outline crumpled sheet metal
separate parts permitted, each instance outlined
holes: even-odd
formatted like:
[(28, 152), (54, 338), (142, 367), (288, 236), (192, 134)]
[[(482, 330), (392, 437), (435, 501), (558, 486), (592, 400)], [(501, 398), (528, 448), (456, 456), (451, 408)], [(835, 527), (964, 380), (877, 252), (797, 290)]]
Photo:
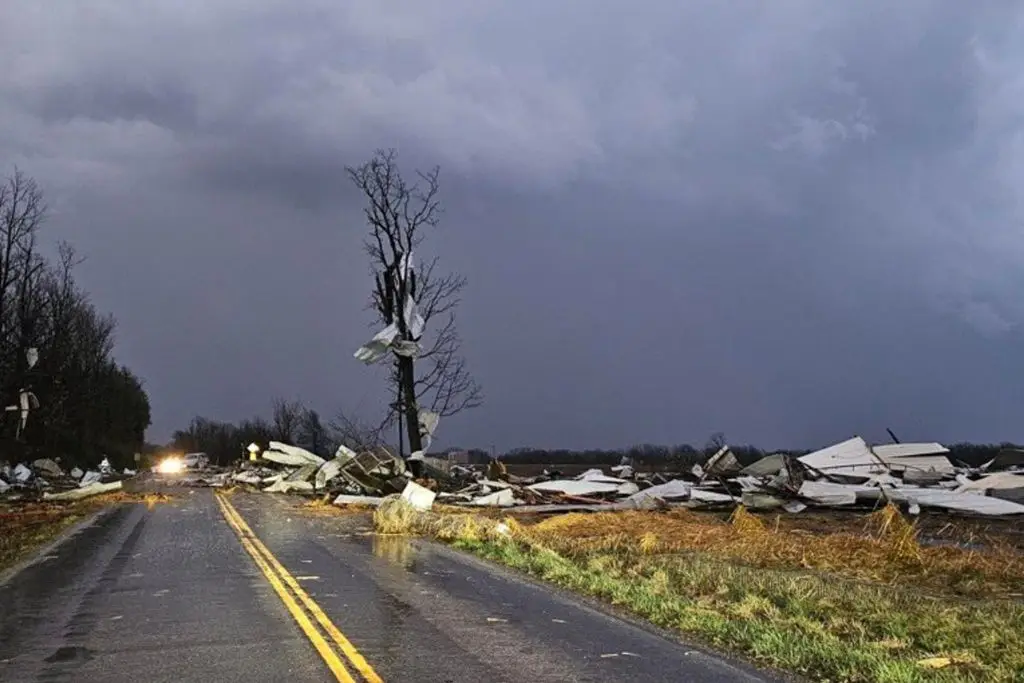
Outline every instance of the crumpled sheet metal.
[(381, 360), (387, 355), (388, 351), (399, 335), (399, 330), (396, 324), (390, 324), (380, 331), (368, 342), (355, 351), (354, 357), (358, 360), (368, 365), (373, 364)]
[(57, 493), (51, 493), (47, 492), (43, 494), (43, 500), (48, 501), (75, 501), (102, 494), (121, 490), (123, 486), (123, 481), (120, 480), (107, 483), (96, 482), (85, 486)]
[(510, 507), (516, 504), (515, 496), (512, 490), (508, 488), (504, 488), (471, 500), (468, 504), (470, 505), (486, 507)]
[(94, 488), (96, 484), (110, 485), (110, 490), (117, 490), (111, 487), (120, 486), (120, 480), (136, 475), (134, 471), (126, 469), (120, 474), (114, 471), (105, 457), (100, 464), (101, 471), (84, 471), (77, 467), (66, 472), (60, 463), (60, 458), (39, 458), (29, 463), (18, 463), (12, 466), (0, 460), (0, 491), (7, 500), (75, 500), (104, 492), (105, 488)]
[[(300, 449), (276, 447), (290, 465), (275, 477), (261, 479), (267, 490), (300, 492), (328, 490), (339, 505), (371, 504), (389, 495), (402, 494), (417, 501), (438, 499), (447, 504), (502, 508), (517, 514), (532, 510), (590, 510), (657, 509), (671, 506), (718, 509), (742, 504), (755, 509), (780, 509), (794, 514), (811, 507), (841, 508), (858, 505), (869, 508), (889, 500), (907, 506), (913, 513), (924, 507), (981, 515), (1024, 514), (1024, 505), (992, 496), (992, 492), (1022, 490), (1015, 485), (1024, 475), (1010, 474), (970, 479), (961, 474), (954, 478), (943, 473), (908, 467), (894, 461), (945, 457), (941, 444), (895, 444), (901, 448), (870, 447), (859, 436), (799, 458), (778, 452), (744, 468), (726, 446), (700, 468), (700, 479), (685, 473), (678, 478), (662, 473), (636, 473), (631, 466), (614, 467), (615, 477), (595, 467), (569, 479), (554, 472), (531, 478), (513, 476), (492, 461), (486, 473), (475, 467), (451, 467), (448, 461), (424, 457), (426, 478), (412, 483), (404, 462), (383, 449), (358, 454), (341, 448), (333, 460), (322, 461), (319, 466)], [(933, 486), (913, 486), (922, 477), (936, 479)], [(975, 478), (981, 475), (980, 470), (963, 470)]]
[(13, 474), (16, 483), (26, 483), (33, 477), (33, 473), (31, 469), (22, 463), (20, 463), (14, 467)]
[[(374, 364), (385, 358), (390, 350), (400, 356), (417, 357), (421, 351), (419, 342), (423, 334), (426, 322), (418, 307), (417, 303), (411, 294), (407, 294), (402, 306), (402, 319), (407, 324), (408, 339), (401, 338), (401, 330), (397, 321), (389, 324), (355, 352), (353, 357), (366, 364)], [(414, 271), (413, 253), (400, 255), (397, 273), (394, 273), (402, 283), (408, 282)]]
[(639, 499), (643, 497), (648, 497), (657, 498), (666, 501), (682, 501), (689, 500), (694, 486), (688, 482), (677, 480), (673, 480), (662, 484), (656, 485), (639, 492), (632, 495), (631, 499)]
[(996, 490), (1024, 488), (1024, 472), (997, 472), (983, 476), (976, 480), (972, 481), (962, 476), (957, 477), (958, 486), (955, 490), (959, 492), (967, 492), (982, 493), (988, 490)]
[(308, 481), (291, 481), (284, 479), (280, 479), (270, 485), (264, 488), (263, 491), (269, 493), (288, 493), (294, 491), (309, 492), (313, 492), (313, 483)]
[(715, 477), (726, 477), (736, 475), (742, 470), (742, 466), (734, 453), (730, 450), (728, 446), (722, 446), (702, 467), (702, 478)]
[(821, 505), (838, 507), (856, 504), (859, 487), (828, 482), (812, 481), (804, 481), (797, 492), (800, 497)]
[(309, 464), (313, 464), (318, 467), (326, 461), (319, 456), (304, 449), (275, 441), (271, 441), (268, 446), (268, 449), (262, 452), (261, 457), (265, 460), (284, 465), (295, 466), (301, 466)]
[(234, 482), (256, 486), (262, 483), (264, 478), (260, 473), (253, 471), (241, 471), (233, 474), (231, 478)]
[(408, 479), (404, 462), (383, 449), (358, 453), (344, 446), (339, 446), (333, 459), (325, 459), (307, 450), (280, 442), (270, 442), (258, 466), (248, 461), (241, 462), (238, 470), (230, 474), (229, 479), (236, 483), (257, 487), (268, 493), (298, 493), (305, 494), (323, 492), (334, 494), (358, 495), (362, 494), (376, 496), (402, 492)]
[(377, 507), (385, 500), (385, 497), (344, 494), (339, 494), (333, 501), (334, 505), (342, 506), (347, 505), (368, 506)]
[(552, 480), (554, 481), (540, 482), (526, 487), (534, 491), (552, 493), (559, 493), (574, 496), (588, 496), (600, 494), (617, 493), (621, 485), (616, 483), (605, 483), (582, 480)]
[(948, 490), (907, 487), (886, 490), (886, 495), (892, 500), (920, 506), (935, 507), (957, 512), (964, 512), (988, 516), (1024, 515), (1024, 505), (994, 497), (978, 495), (974, 493), (961, 493)]
[(856, 436), (852, 438), (800, 457), (800, 462), (819, 471), (836, 471), (846, 474), (864, 474), (868, 475), (888, 470), (883, 461), (872, 452), (863, 438)]
[(435, 492), (409, 480), (400, 497), (407, 502), (415, 509), (421, 511), (428, 511), (432, 506), (436, 497)]
[(337, 477), (340, 473), (342, 465), (348, 460), (335, 458), (324, 463), (315, 473), (315, 488), (319, 490), (324, 488), (328, 482)]
[(32, 464), (32, 467), (35, 471), (44, 476), (59, 477), (65, 475), (59, 464), (50, 458), (36, 459)]

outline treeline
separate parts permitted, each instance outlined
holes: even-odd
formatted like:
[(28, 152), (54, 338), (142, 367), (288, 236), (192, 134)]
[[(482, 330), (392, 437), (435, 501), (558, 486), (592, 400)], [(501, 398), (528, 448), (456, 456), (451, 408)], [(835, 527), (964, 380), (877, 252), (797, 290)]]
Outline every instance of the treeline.
[[(716, 439), (701, 448), (686, 444), (676, 446), (638, 445), (626, 449), (577, 451), (561, 449), (517, 448), (503, 455), (501, 459), (508, 464), (530, 464), (541, 465), (569, 463), (599, 467), (617, 465), (626, 457), (636, 465), (669, 469), (683, 469), (704, 462), (720, 448), (724, 441)], [(1023, 447), (1009, 442), (994, 444), (976, 444), (966, 443), (944, 444), (950, 451), (949, 457), (951, 461), (973, 467), (979, 466), (991, 460), (1002, 449)], [(748, 445), (729, 446), (742, 464), (747, 465), (773, 453), (786, 453), (797, 457), (809, 453), (813, 449), (763, 449)], [(469, 451), (471, 463), (486, 463), (491, 457), (486, 451), (474, 449)]]
[(42, 457), (59, 458), (64, 466), (95, 466), (104, 455), (117, 467), (131, 467), (136, 453), (143, 448), (145, 430), (150, 424), (150, 403), (139, 378), (113, 358), (115, 318), (100, 313), (74, 279), (74, 268), (81, 262), (70, 245), (61, 243), (54, 258), (47, 258), (39, 248), (39, 234), (47, 212), (42, 192), (34, 180), (17, 171), (0, 182), (0, 392), (4, 411), (0, 420), (0, 460), (18, 462)]
[[(621, 449), (599, 449), (579, 450), (524, 447), (516, 448), (500, 456), (507, 465), (537, 465), (572, 464), (605, 467), (617, 465), (627, 460), (637, 466), (656, 467), (667, 469), (683, 469), (705, 461), (724, 444), (714, 441), (700, 448), (687, 444), (668, 446), (643, 444)], [(752, 446), (729, 446), (743, 464), (754, 462), (767, 454), (781, 451), (764, 451)], [(482, 449), (468, 449), (470, 463), (478, 464), (487, 462), (492, 455)], [(795, 455), (802, 455), (809, 451), (784, 451)]]
[[(325, 423), (318, 412), (304, 406), (301, 402), (275, 399), (271, 418), (254, 417), (236, 424), (199, 417), (194, 418), (187, 429), (175, 432), (170, 447), (180, 451), (207, 453), (215, 463), (225, 464), (244, 457), (249, 443), (257, 443), (262, 449), (271, 440), (297, 445), (325, 457), (332, 456), (340, 443), (357, 450), (364, 447), (384, 445), (384, 439), (379, 427), (370, 427), (342, 416)], [(508, 465), (575, 465), (607, 468), (628, 461), (637, 466), (671, 470), (682, 470), (704, 462), (727, 442), (723, 433), (714, 434), (701, 448), (686, 443), (674, 446), (642, 444), (622, 449), (601, 449), (579, 450), (520, 447), (498, 455)], [(953, 462), (977, 467), (992, 459), (1003, 448), (1021, 448), (1009, 442), (996, 444), (946, 444)], [(749, 445), (730, 445), (730, 449), (742, 464), (750, 464), (770, 454), (783, 453), (799, 457), (814, 449), (763, 449)], [(445, 453), (431, 452), (431, 456), (442, 457), (453, 451), (466, 453), (469, 464), (485, 464), (492, 459), (492, 451), (476, 448), (449, 448)]]
[(323, 457), (331, 457), (341, 442), (354, 448), (376, 444), (377, 435), (367, 429), (362, 429), (340, 417), (326, 423), (317, 411), (296, 400), (273, 399), (270, 419), (258, 416), (235, 423), (216, 420), (200, 416), (193, 418), (187, 428), (174, 432), (169, 447), (177, 451), (206, 453), (214, 464), (225, 465), (246, 456), (246, 448), (253, 442), (265, 449), (269, 441), (279, 441), (304, 448)]

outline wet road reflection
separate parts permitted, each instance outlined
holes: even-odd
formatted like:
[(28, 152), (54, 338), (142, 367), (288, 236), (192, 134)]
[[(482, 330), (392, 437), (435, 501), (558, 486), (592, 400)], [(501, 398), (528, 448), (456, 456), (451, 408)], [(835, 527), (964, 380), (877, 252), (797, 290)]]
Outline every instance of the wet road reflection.
[(372, 535), (372, 552), (375, 557), (385, 560), (410, 572), (416, 572), (415, 551), (410, 538), (404, 536), (384, 535)]
[[(236, 492), (228, 498), (254, 534), (384, 680), (432, 683), (563, 683), (575, 681), (665, 683), (682, 680), (698, 683), (767, 680), (754, 671), (598, 612), (575, 599), (450, 550), (413, 538), (373, 535), (367, 515), (315, 516), (298, 509), (302, 499)], [(228, 523), (210, 490), (176, 490), (173, 504), (122, 506), (0, 589), (0, 681), (66, 680), (87, 683), (286, 680), (292, 683), (329, 680), (329, 671)]]
[[(411, 537), (372, 534), (368, 516), (348, 514), (333, 516), (304, 514), (296, 500), (251, 494), (233, 501), (257, 533), (291, 571), (316, 574), (323, 579), (311, 588), (321, 606), (362, 651), (386, 680), (521, 682), (556, 681), (749, 681), (768, 680), (757, 672), (682, 645), (584, 606), (574, 599), (442, 547)], [(629, 652), (629, 656), (609, 657), (609, 653)]]

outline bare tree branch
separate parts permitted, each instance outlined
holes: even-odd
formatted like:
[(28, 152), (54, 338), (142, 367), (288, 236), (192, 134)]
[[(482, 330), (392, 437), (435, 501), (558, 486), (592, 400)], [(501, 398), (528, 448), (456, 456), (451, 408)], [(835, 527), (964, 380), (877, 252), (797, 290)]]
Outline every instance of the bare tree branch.
[[(67, 244), (60, 245), (54, 263), (40, 253), (38, 237), (47, 209), (41, 189), (34, 180), (18, 171), (0, 181), (0, 398), (5, 406), (17, 402), (22, 390), (33, 393), (40, 407), (32, 409), (22, 430), (21, 415), (5, 411), (0, 422), (0, 449), (16, 458), (60, 453), (67, 463), (92, 464), (105, 455), (121, 467), (134, 463), (134, 453), (142, 450), (145, 429), (150, 423), (150, 406), (141, 381), (113, 359), (115, 319), (96, 310), (73, 277), (73, 268), (81, 262)], [(31, 368), (25, 351), (36, 348)]]
[(391, 420), (389, 415), (380, 425), (374, 425), (350, 416), (343, 411), (339, 411), (335, 418), (328, 423), (336, 441), (355, 451), (371, 450), (387, 444), (383, 433)]
[[(403, 419), (411, 451), (421, 450), (422, 443), (418, 428), (418, 412), (424, 406), (446, 417), (480, 405), (483, 399), (481, 390), (472, 377), (461, 354), (461, 340), (457, 333), (454, 312), (461, 301), (460, 295), (467, 281), (458, 274), (440, 274), (437, 269), (437, 258), (424, 259), (417, 268), (407, 268), (414, 252), (423, 242), (430, 230), (438, 225), (442, 211), (439, 199), (439, 167), (416, 173), (417, 182), (408, 185), (398, 170), (395, 150), (378, 150), (371, 160), (356, 168), (347, 168), (350, 179), (367, 199), (364, 215), (371, 231), (363, 245), (369, 257), (373, 284), (369, 304), (380, 324), (397, 326), (401, 341), (420, 343), (421, 350), (417, 358), (395, 354), (388, 378), (396, 389), (396, 401), (389, 407), (381, 430), (399, 416)], [(413, 321), (405, 319), (407, 299), (412, 299), (425, 324), (425, 339), (414, 339), (411, 327)], [(438, 329), (433, 329), (437, 320), (445, 320)]]
[(306, 410), (300, 401), (288, 401), (281, 398), (275, 398), (272, 403), (273, 407), (272, 421), (275, 440), (290, 444), (294, 444), (299, 437), (299, 430)]

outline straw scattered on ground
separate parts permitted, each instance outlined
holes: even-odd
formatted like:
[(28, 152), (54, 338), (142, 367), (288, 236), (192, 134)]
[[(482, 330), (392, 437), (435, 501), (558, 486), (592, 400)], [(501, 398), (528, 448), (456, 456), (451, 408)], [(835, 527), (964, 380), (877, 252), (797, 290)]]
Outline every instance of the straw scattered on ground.
[(144, 504), (151, 508), (158, 504), (168, 502), (173, 499), (165, 494), (156, 493), (140, 494), (117, 491), (74, 502), (22, 502), (0, 503), (0, 572), (31, 556), (36, 550), (57, 537), (60, 533), (104, 507), (116, 504)]
[(886, 507), (859, 519), (857, 524), (838, 533), (810, 534), (781, 526), (781, 518), (765, 519), (751, 514), (741, 507), (728, 522), (687, 510), (660, 513), (636, 512), (559, 515), (530, 526), (531, 536), (544, 543), (565, 552), (610, 552), (640, 550), (650, 554), (697, 552), (755, 567), (816, 570), (850, 578), (889, 584), (912, 584), (915, 589), (972, 597), (998, 595), (1024, 597), (1024, 554), (996, 539), (988, 539), (982, 550), (949, 546), (924, 547), (919, 541), (917, 527), (906, 520), (895, 507)]

